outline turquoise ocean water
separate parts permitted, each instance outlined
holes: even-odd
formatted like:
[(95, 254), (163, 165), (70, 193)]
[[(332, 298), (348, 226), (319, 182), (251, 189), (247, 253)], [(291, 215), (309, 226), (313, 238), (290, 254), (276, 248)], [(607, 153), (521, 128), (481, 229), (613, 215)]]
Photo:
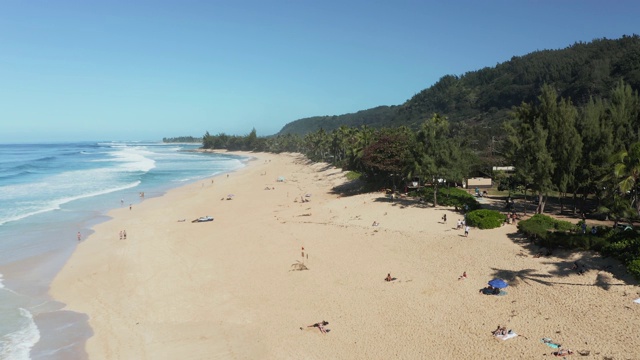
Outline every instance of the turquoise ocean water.
[(192, 152), (198, 145), (156, 143), (152, 142), (80, 142), (47, 144), (0, 144), (0, 359), (84, 359), (83, 343), (91, 336), (87, 315), (63, 310), (64, 305), (54, 301), (48, 296), (49, 284), (78, 245), (77, 232), (84, 238), (90, 234), (90, 227), (108, 219), (105, 214), (111, 209), (138, 203), (140, 192), (145, 192), (145, 198), (159, 196), (170, 189), (243, 167), (247, 158), (225, 154), (208, 154)]

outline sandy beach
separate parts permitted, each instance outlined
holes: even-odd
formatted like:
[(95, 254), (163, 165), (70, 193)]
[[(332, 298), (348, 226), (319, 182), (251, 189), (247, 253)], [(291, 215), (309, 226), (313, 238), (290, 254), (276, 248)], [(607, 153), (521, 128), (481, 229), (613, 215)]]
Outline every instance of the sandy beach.
[[(468, 237), (454, 227), (461, 215), (448, 208), (433, 208), (404, 198), (393, 202), (380, 192), (346, 196), (331, 189), (346, 182), (342, 171), (326, 165), (308, 163), (300, 154), (249, 154), (255, 158), (239, 171), (175, 189), (162, 196), (109, 212), (110, 220), (94, 227), (95, 232), (82, 242), (52, 284), (50, 293), (70, 310), (87, 314), (94, 333), (85, 346), (91, 359), (542, 359), (557, 351), (540, 341), (543, 337), (577, 352), (571, 357), (602, 359), (640, 359), (640, 305), (632, 301), (640, 297), (640, 289), (616, 262), (590, 253), (563, 254), (559, 251), (548, 257), (533, 257), (538, 250), (516, 234), (514, 225), (483, 231), (472, 228)], [(508, 281), (505, 296), (481, 295), (479, 291), (495, 276)], [(520, 335), (504, 341), (491, 335), (499, 324)], [(582, 275), (571, 269), (574, 260), (587, 265), (588, 271)], [(327, 334), (310, 325), (326, 320)], [(215, 221), (191, 223), (200, 216), (212, 216)], [(295, 271), (297, 263), (303, 263), (308, 270)], [(127, 240), (118, 239), (121, 230), (126, 230)], [(388, 273), (397, 279), (389, 283), (384, 280)], [(441, 223), (442, 214), (447, 214), (448, 223)], [(468, 278), (457, 280), (464, 271)]]

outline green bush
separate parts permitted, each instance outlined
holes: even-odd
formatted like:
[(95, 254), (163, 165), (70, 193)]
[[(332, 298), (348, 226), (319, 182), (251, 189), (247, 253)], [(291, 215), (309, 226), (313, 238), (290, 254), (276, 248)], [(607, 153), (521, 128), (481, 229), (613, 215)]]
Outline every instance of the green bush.
[(353, 171), (350, 171), (345, 174), (347, 175), (345, 175), (348, 180), (354, 180), (359, 179), (362, 175), (361, 173)]
[(555, 228), (555, 224), (556, 220), (548, 216), (540, 214), (537, 214), (528, 219), (518, 222), (517, 226), (519, 231), (526, 235), (526, 236), (538, 239), (546, 239), (550, 230)]
[[(477, 201), (474, 196), (470, 194), (465, 190), (453, 187), (445, 188), (447, 187), (438, 187), (438, 195), (437, 199), (440, 206), (451, 206), (456, 207), (459, 209), (464, 209), (466, 204), (469, 211), (479, 209), (480, 205)], [(433, 197), (434, 187), (424, 187), (417, 193), (421, 196), (429, 203), (433, 203)]]
[(519, 231), (530, 237), (543, 239), (547, 239), (551, 231), (564, 233), (577, 230), (576, 225), (566, 221), (558, 220), (542, 214), (536, 214), (530, 218), (519, 222), (517, 226), (518, 226)]
[(627, 264), (627, 268), (628, 272), (632, 274), (636, 279), (640, 280), (640, 258), (632, 261)]
[(554, 233), (550, 233), (548, 237), (542, 241), (545, 247), (553, 248), (560, 247), (568, 249), (593, 250), (598, 251), (602, 250), (608, 243), (606, 239), (597, 235), (577, 233), (555, 232)]
[(532, 218), (518, 222), (518, 228), (520, 232), (533, 239), (541, 246), (549, 248), (556, 248), (560, 247), (568, 249), (593, 250), (598, 251), (603, 255), (612, 257), (622, 262), (633, 276), (640, 280), (640, 235), (635, 231), (622, 231), (606, 228), (598, 228), (596, 234), (587, 233), (582, 235), (580, 224), (575, 225), (565, 221), (560, 221), (545, 215), (536, 214)]
[(493, 210), (479, 209), (480, 210), (475, 210), (468, 213), (466, 218), (467, 224), (482, 229), (490, 229), (499, 227), (503, 225), (506, 219), (505, 215), (497, 211)]
[(570, 231), (577, 231), (581, 228), (579, 226), (570, 222), (554, 219), (554, 229), (557, 231), (565, 232)]

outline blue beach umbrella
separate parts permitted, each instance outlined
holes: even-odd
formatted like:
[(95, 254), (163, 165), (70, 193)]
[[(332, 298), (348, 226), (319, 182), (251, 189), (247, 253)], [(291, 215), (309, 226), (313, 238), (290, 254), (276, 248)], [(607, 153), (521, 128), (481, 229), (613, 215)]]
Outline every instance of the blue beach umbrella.
[(497, 278), (494, 279), (488, 282), (488, 286), (489, 285), (494, 288), (503, 289), (501, 288), (506, 288), (508, 285), (504, 280)]

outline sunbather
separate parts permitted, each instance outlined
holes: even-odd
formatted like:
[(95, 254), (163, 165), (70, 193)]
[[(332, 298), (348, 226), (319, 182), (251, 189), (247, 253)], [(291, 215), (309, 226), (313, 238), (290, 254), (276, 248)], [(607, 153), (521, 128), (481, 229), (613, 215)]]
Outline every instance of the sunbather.
[(497, 329), (493, 331), (493, 335), (496, 336), (502, 336), (507, 335), (508, 331), (507, 331), (506, 327), (501, 327), (499, 324), (497, 328)]
[(394, 280), (391, 276), (389, 272), (387, 276), (385, 279), (385, 281), (389, 282)]
[(573, 351), (569, 349), (562, 349), (554, 352), (552, 352), (552, 355), (559, 357), (562, 356), (572, 355), (573, 353)]
[(457, 279), (459, 280), (463, 280), (467, 278), (467, 276), (466, 271)]
[(326, 333), (327, 331), (328, 330), (323, 327), (329, 324), (329, 323), (323, 320), (322, 322), (317, 323), (307, 326), (308, 327), (315, 327), (319, 329), (322, 333)]

